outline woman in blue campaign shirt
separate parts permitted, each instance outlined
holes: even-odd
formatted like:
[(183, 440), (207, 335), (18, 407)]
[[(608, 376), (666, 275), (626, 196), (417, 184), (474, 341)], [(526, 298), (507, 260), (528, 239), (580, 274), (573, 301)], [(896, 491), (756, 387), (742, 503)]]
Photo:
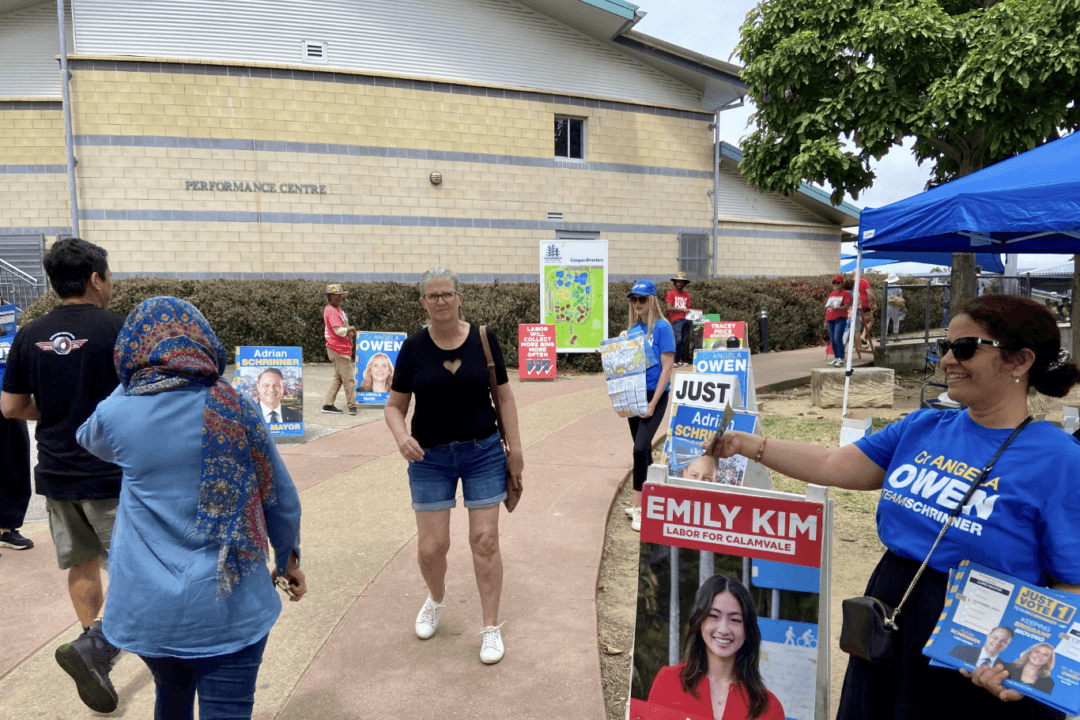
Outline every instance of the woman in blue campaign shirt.
[(645, 335), (646, 383), (648, 406), (647, 411), (639, 417), (632, 417), (628, 419), (634, 443), (633, 458), (633, 508), (627, 510), (631, 514), (632, 528), (639, 532), (641, 521), (641, 492), (652, 457), (652, 443), (654, 435), (662, 422), (667, 408), (669, 395), (668, 391), (670, 374), (674, 366), (675, 346), (672, 325), (665, 319), (657, 297), (656, 285), (652, 280), (642, 279), (635, 282), (628, 293), (629, 307), (628, 327), (624, 335), (638, 331)]
[[(743, 453), (788, 476), (817, 484), (860, 490), (882, 490), (877, 513), (879, 536), (888, 549), (868, 582), (866, 594), (896, 608), (946, 519), (999, 448), (1028, 415), (1028, 388), (1062, 398), (1080, 377), (1080, 370), (1061, 349), (1059, 327), (1046, 309), (1033, 301), (1007, 296), (985, 296), (967, 303), (952, 320), (939, 352), (950, 398), (967, 407), (959, 411), (921, 410), (852, 445), (831, 449), (728, 431), (717, 444), (720, 457)], [(952, 669), (932, 668), (922, 651), (943, 608), (948, 570), (965, 558), (1028, 581), (1080, 593), (1080, 443), (1049, 423), (1036, 422), (1023, 429), (994, 464), (989, 475), (941, 541), (900, 615), (896, 659), (877, 664), (850, 657), (837, 719), (939, 717), (1060, 718), (1064, 715), (1000, 686), (1009, 673), (1001, 665), (976, 669), (971, 683)]]
[[(287, 578), (291, 600), (300, 600), (307, 588), (299, 567), (300, 506), (297, 491), (256, 408), (222, 380), (226, 351), (196, 307), (180, 299), (159, 297), (144, 301), (128, 316), (118, 338), (114, 355), (121, 384), (78, 429), (77, 441), (90, 452), (123, 469), (122, 488), (109, 556), (110, 581), (101, 629), (111, 644), (139, 655), (149, 667), (157, 688), (155, 718), (190, 718), (197, 693), (202, 719), (251, 717), (259, 667), (270, 630), (282, 609), (272, 578)], [(267, 569), (268, 546), (273, 545), (274, 572)]]

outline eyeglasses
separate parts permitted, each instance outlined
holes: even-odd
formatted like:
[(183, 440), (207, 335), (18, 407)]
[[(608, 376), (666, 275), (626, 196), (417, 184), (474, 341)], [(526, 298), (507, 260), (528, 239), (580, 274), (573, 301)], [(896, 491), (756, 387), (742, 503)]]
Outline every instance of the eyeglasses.
[(441, 301), (447, 303), (451, 301), (458, 293), (452, 292), (447, 292), (443, 293), (437, 294), (432, 293), (423, 295), (423, 298), (430, 303), (435, 303)]
[(646, 302), (650, 296), (638, 296), (634, 295), (629, 297), (629, 301), (632, 303), (641, 303)]
[(973, 337), (964, 337), (953, 341), (942, 339), (937, 340), (938, 359), (942, 359), (951, 351), (956, 361), (966, 361), (973, 357), (979, 345), (1001, 348), (1005, 347), (1000, 341)]

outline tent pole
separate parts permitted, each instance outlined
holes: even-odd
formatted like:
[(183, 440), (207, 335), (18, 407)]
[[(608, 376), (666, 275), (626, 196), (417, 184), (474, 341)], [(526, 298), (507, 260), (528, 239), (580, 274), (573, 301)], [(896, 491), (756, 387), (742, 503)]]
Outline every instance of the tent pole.
[(851, 318), (846, 356), (845, 381), (842, 414), (842, 421), (847, 415), (847, 411), (850, 382), (853, 371), (852, 366), (853, 349), (856, 338), (856, 315), (861, 309), (859, 298), (859, 285), (861, 277), (863, 249), (857, 245), (857, 255), (853, 289), (852, 294), (852, 305), (850, 311)]

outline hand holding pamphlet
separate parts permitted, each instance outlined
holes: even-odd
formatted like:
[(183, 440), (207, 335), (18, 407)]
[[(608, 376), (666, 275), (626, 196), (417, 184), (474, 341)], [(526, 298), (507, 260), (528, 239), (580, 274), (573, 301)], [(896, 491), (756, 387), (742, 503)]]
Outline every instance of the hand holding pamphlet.
[(632, 417), (641, 415), (648, 409), (648, 401), (646, 391), (646, 366), (644, 334), (639, 331), (630, 333), (626, 336), (601, 341), (600, 346), (602, 363), (613, 407), (621, 417)]
[(1004, 686), (1071, 715), (1080, 714), (1080, 622), (1077, 617), (1080, 595), (1031, 585), (1015, 578), (964, 560), (956, 571), (951, 574), (943, 612), (923, 652), (935, 666), (972, 670), (982, 665), (1005, 668), (1009, 674)]

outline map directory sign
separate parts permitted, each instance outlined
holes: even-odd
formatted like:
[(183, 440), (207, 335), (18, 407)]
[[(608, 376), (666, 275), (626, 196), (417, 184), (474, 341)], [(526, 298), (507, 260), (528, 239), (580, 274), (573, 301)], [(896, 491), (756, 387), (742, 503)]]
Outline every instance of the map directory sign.
[(519, 344), (519, 379), (556, 379), (556, 330), (554, 325), (536, 324), (519, 324), (518, 340)]
[(607, 335), (608, 320), (607, 315), (608, 252), (607, 241), (559, 240), (540, 242), (540, 299), (542, 323), (556, 326), (556, 352), (596, 352)]
[(259, 413), (268, 424), (272, 436), (300, 436), (304, 435), (303, 416), (303, 372), (301, 347), (280, 347), (248, 346), (238, 348), (234, 386), (240, 394), (253, 400)]
[(355, 373), (357, 385), (357, 403), (361, 405), (385, 405), (388, 399), (393, 377), (394, 367), (402, 344), (407, 337), (406, 333), (388, 333), (360, 332), (356, 340), (356, 362)]

